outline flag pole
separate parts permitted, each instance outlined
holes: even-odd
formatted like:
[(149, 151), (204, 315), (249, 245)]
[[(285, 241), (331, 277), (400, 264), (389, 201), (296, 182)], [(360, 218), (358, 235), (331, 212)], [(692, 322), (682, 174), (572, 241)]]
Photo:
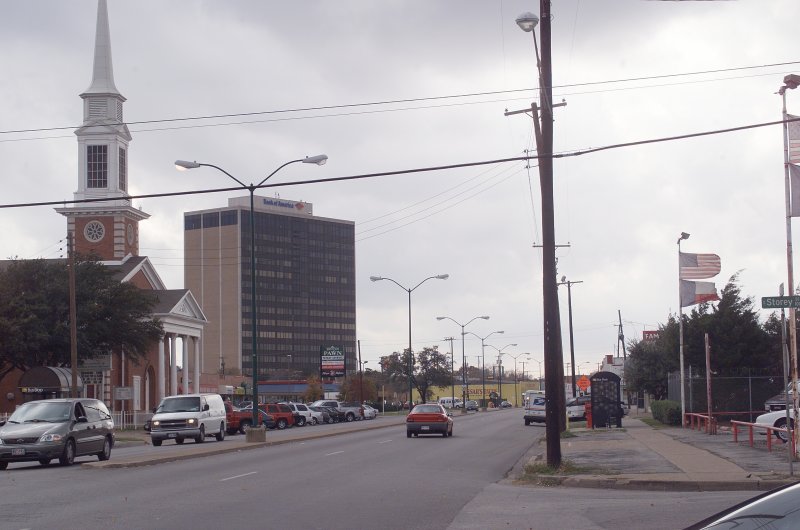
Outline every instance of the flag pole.
[(685, 405), (685, 390), (684, 351), (684, 338), (682, 314), (681, 283), (681, 270), (680, 247), (681, 241), (689, 237), (688, 233), (682, 232), (677, 242), (678, 248), (678, 296), (679, 318), (679, 348), (680, 370), (680, 386), (681, 408), (681, 426), (685, 427), (685, 416), (686, 412)]
[[(793, 277), (793, 256), (791, 219), (792, 219), (789, 158), (788, 117), (786, 106), (786, 97), (785, 93), (787, 88), (795, 88), (786, 84), (779, 89), (782, 100), (783, 135), (784, 145), (785, 198), (786, 220), (786, 243), (788, 284), (790, 296), (794, 296), (796, 292)], [(791, 365), (792, 375), (793, 401), (794, 418), (798, 418), (798, 369), (797, 346), (796, 309), (790, 306), (789, 313), (789, 339), (792, 367)]]

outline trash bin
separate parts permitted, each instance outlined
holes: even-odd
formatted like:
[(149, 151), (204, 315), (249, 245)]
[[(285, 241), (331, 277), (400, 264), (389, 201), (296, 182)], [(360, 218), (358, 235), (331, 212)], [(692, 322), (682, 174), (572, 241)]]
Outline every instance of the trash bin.
[(585, 416), (587, 424), (587, 428), (591, 429), (593, 428), (592, 415), (591, 400), (584, 405), (585, 409)]

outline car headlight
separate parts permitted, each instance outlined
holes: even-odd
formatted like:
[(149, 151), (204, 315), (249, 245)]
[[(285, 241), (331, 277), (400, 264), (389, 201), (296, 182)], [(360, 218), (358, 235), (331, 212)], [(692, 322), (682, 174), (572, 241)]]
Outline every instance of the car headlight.
[(195, 418), (191, 418), (187, 420), (187, 424), (189, 425), (193, 425), (197, 423), (197, 420)]
[(153, 420), (151, 423), (151, 428), (160, 426), (160, 420)]
[(63, 439), (62, 435), (58, 434), (45, 434), (40, 437), (39, 442), (59, 442)]

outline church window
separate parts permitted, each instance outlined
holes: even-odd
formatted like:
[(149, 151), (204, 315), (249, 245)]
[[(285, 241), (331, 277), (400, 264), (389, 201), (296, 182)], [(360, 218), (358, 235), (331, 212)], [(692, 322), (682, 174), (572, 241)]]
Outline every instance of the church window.
[(107, 149), (107, 145), (87, 145), (87, 188), (107, 188), (108, 172)]
[(126, 150), (120, 146), (119, 151), (119, 187), (121, 191), (127, 191), (127, 161)]

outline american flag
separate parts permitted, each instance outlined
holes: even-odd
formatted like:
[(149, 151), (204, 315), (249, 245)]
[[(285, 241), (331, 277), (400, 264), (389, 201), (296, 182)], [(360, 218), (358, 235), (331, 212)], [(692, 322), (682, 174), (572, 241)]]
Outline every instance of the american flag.
[(787, 119), (793, 119), (799, 121), (792, 121), (787, 123), (789, 158), (789, 163), (800, 163), (800, 117), (787, 114)]
[(718, 274), (721, 269), (721, 261), (719, 256), (715, 254), (698, 254), (686, 253), (680, 252), (680, 279), (686, 280), (690, 280), (710, 278)]

